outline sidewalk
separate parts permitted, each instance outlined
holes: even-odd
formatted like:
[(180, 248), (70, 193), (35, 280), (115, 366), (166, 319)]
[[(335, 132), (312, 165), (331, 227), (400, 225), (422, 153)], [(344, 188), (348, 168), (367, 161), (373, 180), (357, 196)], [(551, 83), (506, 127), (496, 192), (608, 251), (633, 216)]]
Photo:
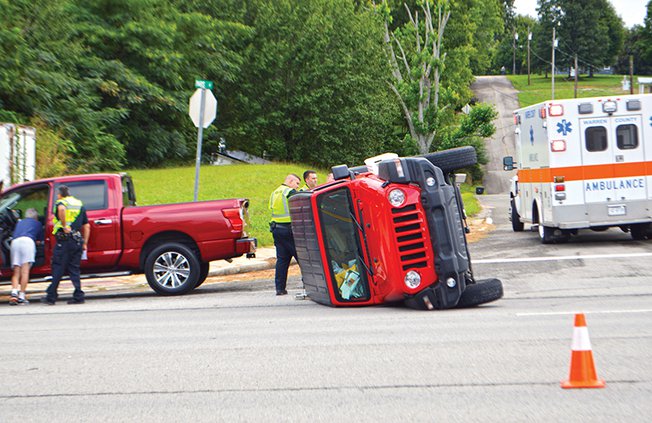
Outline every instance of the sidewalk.
[(275, 249), (274, 247), (261, 247), (256, 250), (256, 258), (248, 259), (244, 256), (239, 257), (234, 259), (230, 262), (223, 260), (215, 261), (210, 263), (209, 277), (229, 275), (270, 269), (274, 268), (276, 260)]

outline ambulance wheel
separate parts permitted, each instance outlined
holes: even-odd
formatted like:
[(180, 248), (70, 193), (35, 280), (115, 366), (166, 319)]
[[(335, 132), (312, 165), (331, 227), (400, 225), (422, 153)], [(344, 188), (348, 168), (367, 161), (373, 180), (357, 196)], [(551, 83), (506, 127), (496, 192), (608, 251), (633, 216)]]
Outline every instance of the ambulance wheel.
[(502, 282), (497, 279), (489, 279), (478, 281), (474, 284), (467, 285), (458, 302), (457, 308), (471, 307), (497, 300), (503, 297), (503, 289)]
[(440, 168), (444, 174), (451, 173), (456, 170), (475, 165), (477, 162), (477, 155), (473, 146), (466, 146), (425, 154), (422, 156), (432, 163), (434, 165)]
[(515, 202), (512, 198), (511, 203), (511, 219), (512, 227), (514, 232), (520, 232), (524, 230), (524, 225), (525, 224), (520, 221), (520, 216), (516, 209)]
[(554, 234), (555, 229), (551, 227), (544, 226), (543, 224), (539, 223), (538, 228), (539, 236), (542, 243), (543, 244), (549, 244), (553, 243), (555, 239)]
[(650, 225), (649, 223), (645, 223), (643, 224), (639, 224), (631, 225), (630, 227), (630, 231), (631, 235), (634, 240), (644, 240), (648, 238), (648, 230), (650, 229)]

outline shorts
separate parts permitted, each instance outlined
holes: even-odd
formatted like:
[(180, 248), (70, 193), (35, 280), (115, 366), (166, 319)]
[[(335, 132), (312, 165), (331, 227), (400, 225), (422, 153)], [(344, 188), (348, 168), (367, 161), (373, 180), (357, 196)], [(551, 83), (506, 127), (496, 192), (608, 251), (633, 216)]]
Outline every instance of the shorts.
[(29, 237), (24, 236), (12, 240), (11, 245), (11, 258), (12, 266), (16, 267), (28, 263), (33, 264), (35, 260), (35, 256), (36, 250), (35, 242)]

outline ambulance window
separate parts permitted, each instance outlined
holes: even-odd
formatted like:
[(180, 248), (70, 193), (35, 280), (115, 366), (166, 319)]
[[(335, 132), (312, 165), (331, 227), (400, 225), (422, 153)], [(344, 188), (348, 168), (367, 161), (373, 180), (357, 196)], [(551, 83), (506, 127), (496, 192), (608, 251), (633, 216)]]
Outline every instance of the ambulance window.
[(628, 149), (633, 149), (637, 148), (638, 144), (638, 135), (637, 126), (632, 124), (628, 124), (624, 125), (619, 125), (616, 130), (617, 141), (617, 145), (619, 149), (623, 150)]
[(585, 132), (586, 148), (588, 152), (594, 152), (603, 151), (607, 149), (607, 132), (605, 127), (597, 126), (595, 127), (590, 127), (586, 128)]

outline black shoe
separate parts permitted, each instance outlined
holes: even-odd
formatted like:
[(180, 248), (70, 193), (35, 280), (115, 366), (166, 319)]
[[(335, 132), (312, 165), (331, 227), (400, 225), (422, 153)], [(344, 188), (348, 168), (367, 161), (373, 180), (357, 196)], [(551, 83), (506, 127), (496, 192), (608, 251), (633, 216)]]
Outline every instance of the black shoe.
[(67, 301), (67, 304), (84, 304), (85, 302), (85, 300), (81, 300), (71, 299)]
[(55, 301), (49, 300), (45, 297), (42, 297), (40, 300), (40, 301), (42, 304), (51, 305), (55, 305)]
[(281, 291), (276, 291), (276, 295), (279, 296), (283, 295), (287, 295), (287, 291), (285, 290), (279, 290)]

